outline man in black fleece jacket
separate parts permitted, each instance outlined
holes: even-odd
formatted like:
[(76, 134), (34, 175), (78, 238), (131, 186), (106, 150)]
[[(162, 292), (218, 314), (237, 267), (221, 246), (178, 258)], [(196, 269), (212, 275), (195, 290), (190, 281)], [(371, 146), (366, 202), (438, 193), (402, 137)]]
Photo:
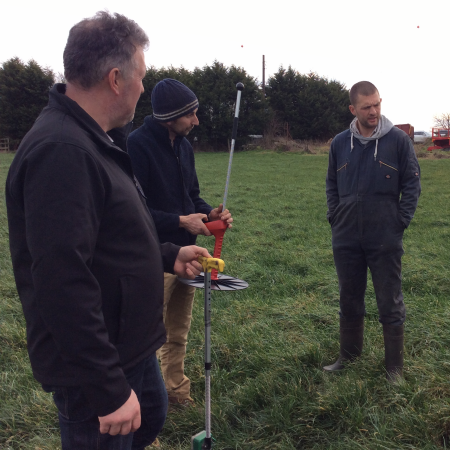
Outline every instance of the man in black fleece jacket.
[(199, 255), (208, 256), (208, 251), (194, 246), (182, 248), (172, 244), (160, 244), (140, 187), (134, 176), (128, 154), (107, 133), (114, 128), (124, 126), (133, 118), (137, 100), (143, 91), (142, 80), (146, 72), (144, 51), (148, 45), (148, 37), (137, 24), (123, 16), (100, 12), (93, 18), (83, 20), (71, 29), (64, 53), (66, 84), (55, 85), (51, 90), (49, 103), (22, 142), (9, 171), (6, 193), (13, 270), (27, 325), (28, 349), (34, 376), (53, 397), (58, 408), (63, 450), (70, 449), (143, 449), (153, 442), (163, 425), (167, 409), (167, 396), (154, 352), (166, 341), (162, 318), (163, 302), (163, 273), (169, 271), (192, 278), (200, 272)]
[[(152, 92), (152, 99), (153, 116), (146, 116), (143, 126), (131, 133), (128, 142), (128, 150), (136, 176), (140, 183), (147, 198), (147, 204), (152, 214), (159, 236), (160, 242), (169, 242), (183, 246), (195, 243), (197, 234), (211, 235), (203, 221), (224, 220), (231, 226), (232, 219), (228, 210), (222, 211), (222, 205), (214, 209), (200, 197), (200, 190), (195, 168), (193, 149), (186, 137), (195, 125), (199, 124), (196, 114), (199, 104), (196, 96), (191, 90), (179, 81), (171, 79), (164, 79), (155, 86)], [(165, 273), (164, 300), (164, 321), (168, 339), (159, 352), (161, 367), (170, 403), (188, 406), (193, 403), (190, 394), (190, 380), (184, 373), (184, 360), (186, 352), (187, 338), (190, 327), (195, 289), (180, 282), (173, 274)]]

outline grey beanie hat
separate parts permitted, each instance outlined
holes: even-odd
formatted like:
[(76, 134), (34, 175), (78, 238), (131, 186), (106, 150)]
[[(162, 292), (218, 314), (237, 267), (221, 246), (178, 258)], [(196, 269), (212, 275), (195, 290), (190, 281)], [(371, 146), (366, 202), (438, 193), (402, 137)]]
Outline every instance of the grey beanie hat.
[(151, 99), (154, 119), (161, 122), (166, 122), (174, 120), (188, 114), (198, 108), (199, 104), (198, 100), (194, 93), (186, 86), (182, 83), (174, 79), (166, 78), (155, 85), (151, 95)]

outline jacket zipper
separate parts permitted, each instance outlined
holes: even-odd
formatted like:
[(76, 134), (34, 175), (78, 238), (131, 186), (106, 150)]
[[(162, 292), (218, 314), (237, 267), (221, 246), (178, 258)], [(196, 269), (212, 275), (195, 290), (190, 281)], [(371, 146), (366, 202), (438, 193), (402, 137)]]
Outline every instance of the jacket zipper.
[(383, 165), (384, 165), (398, 172), (398, 169), (395, 168), (385, 163), (380, 160), (379, 162), (380, 164), (380, 169), (382, 164)]
[(337, 168), (337, 172), (338, 172), (343, 169), (347, 170), (346, 169), (346, 168), (348, 164), (349, 163), (345, 163), (343, 166), (338, 169)]
[(136, 188), (140, 194), (144, 199), (147, 199), (139, 182), (136, 177), (136, 176), (133, 175), (133, 180)]
[(181, 164), (179, 157), (180, 148), (178, 148), (178, 155), (175, 149), (175, 140), (172, 147), (175, 157), (176, 155), (177, 163), (181, 179), (182, 189), (182, 205), (183, 215), (187, 214), (186, 213), (185, 197), (186, 189), (184, 179), (184, 177)]

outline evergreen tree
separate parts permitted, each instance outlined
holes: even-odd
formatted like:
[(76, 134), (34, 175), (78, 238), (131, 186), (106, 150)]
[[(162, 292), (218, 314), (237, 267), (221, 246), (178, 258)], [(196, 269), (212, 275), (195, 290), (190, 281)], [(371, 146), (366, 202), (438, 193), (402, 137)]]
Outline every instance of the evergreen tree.
[(133, 121), (135, 129), (136, 128), (142, 125), (146, 116), (152, 114), (153, 112), (151, 104), (151, 93), (155, 85), (160, 81), (166, 78), (170, 78), (175, 79), (190, 87), (191, 80), (192, 76), (190, 72), (182, 67), (180, 68), (175, 68), (171, 66), (167, 68), (163, 67), (158, 69), (152, 66), (147, 69), (146, 74), (143, 80), (144, 92), (137, 103), (135, 116)]
[[(291, 136), (295, 139), (328, 139), (348, 127), (352, 117), (348, 109), (348, 91), (344, 85), (334, 80), (329, 80), (312, 73), (306, 75), (300, 74), (290, 66), (287, 70), (282, 67), (267, 82), (267, 98), (264, 99), (256, 79), (248, 75), (243, 68), (234, 66), (228, 67), (215, 60), (213, 64), (189, 71), (184, 68), (162, 68), (148, 67), (143, 83), (145, 91), (137, 104), (134, 122), (135, 127), (142, 126), (145, 116), (152, 114), (151, 93), (155, 85), (165, 78), (173, 78), (187, 85), (197, 95), (200, 105), (197, 113), (200, 125), (192, 130), (187, 138), (199, 148), (219, 150), (226, 150), (231, 139), (236, 98), (236, 82), (242, 82), (245, 88), (241, 95), (237, 147), (245, 143), (251, 134), (262, 134), (271, 120), (277, 122), (288, 123)], [(51, 70), (42, 68), (33, 60), (25, 64), (18, 58), (13, 58), (0, 66), (0, 137), (8, 137), (14, 140), (21, 140), (48, 101), (48, 90), (53, 85), (55, 76)]]
[(211, 66), (205, 66), (201, 69), (196, 68), (193, 73), (193, 89), (199, 99), (200, 105), (198, 114), (200, 125), (193, 130), (192, 137), (197, 137), (199, 145), (218, 150), (226, 150), (231, 139), (237, 94), (236, 83), (241, 82), (245, 85), (242, 92), (240, 105), (238, 134), (236, 148), (246, 142), (248, 134), (262, 134), (264, 127), (264, 114), (262, 97), (255, 79), (249, 76), (244, 69), (235, 66), (227, 67), (215, 60)]
[(13, 140), (21, 140), (31, 127), (43, 108), (47, 105), (49, 90), (54, 83), (54, 73), (49, 69), (40, 67), (34, 60), (30, 60), (28, 64), (24, 64), (19, 58), (15, 57), (3, 63), (0, 68), (0, 137), (8, 137)]
[(303, 104), (304, 92), (306, 88), (307, 77), (300, 74), (290, 66), (287, 70), (282, 67), (271, 77), (267, 80), (268, 89), (266, 90), (269, 103), (278, 120), (289, 124), (289, 132), (294, 139), (301, 139), (305, 134), (306, 111)]
[(143, 82), (145, 91), (138, 102), (134, 122), (135, 126), (140, 126), (143, 122), (145, 116), (152, 114), (151, 101), (151, 91), (158, 82), (165, 78), (173, 78), (187, 85), (195, 94), (199, 100), (199, 109), (197, 113), (200, 125), (194, 128), (187, 138), (198, 147), (219, 150), (226, 150), (228, 142), (231, 138), (236, 99), (237, 95), (236, 85), (240, 80), (245, 86), (241, 99), (237, 146), (246, 142), (248, 134), (262, 134), (267, 114), (261, 94), (255, 79), (246, 74), (244, 69), (233, 66), (229, 68), (216, 61), (212, 65), (194, 69), (193, 73), (183, 68), (167, 68), (157, 69), (153, 67), (148, 68)]
[(303, 75), (294, 70), (290, 66), (287, 70), (282, 67), (268, 81), (268, 97), (270, 105), (275, 112), (279, 120), (283, 122), (288, 122), (291, 136), (295, 139), (327, 139), (333, 137), (338, 133), (348, 127), (352, 119), (352, 115), (348, 108), (349, 102), (348, 91), (344, 85), (334, 80), (323, 78), (314, 73)]

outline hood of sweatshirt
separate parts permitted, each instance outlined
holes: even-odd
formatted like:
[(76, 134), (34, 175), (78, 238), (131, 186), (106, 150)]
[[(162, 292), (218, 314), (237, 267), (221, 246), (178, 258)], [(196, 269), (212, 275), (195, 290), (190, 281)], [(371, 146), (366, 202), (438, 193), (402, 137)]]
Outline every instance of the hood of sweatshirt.
[(365, 137), (361, 135), (358, 129), (357, 124), (357, 117), (354, 118), (350, 125), (351, 139), (351, 152), (353, 149), (353, 138), (356, 138), (364, 145), (371, 141), (375, 140), (376, 142), (374, 154), (374, 159), (376, 162), (378, 144), (378, 140), (389, 132), (394, 126), (390, 120), (385, 117), (386, 116), (381, 115), (378, 124), (373, 133), (370, 137)]

